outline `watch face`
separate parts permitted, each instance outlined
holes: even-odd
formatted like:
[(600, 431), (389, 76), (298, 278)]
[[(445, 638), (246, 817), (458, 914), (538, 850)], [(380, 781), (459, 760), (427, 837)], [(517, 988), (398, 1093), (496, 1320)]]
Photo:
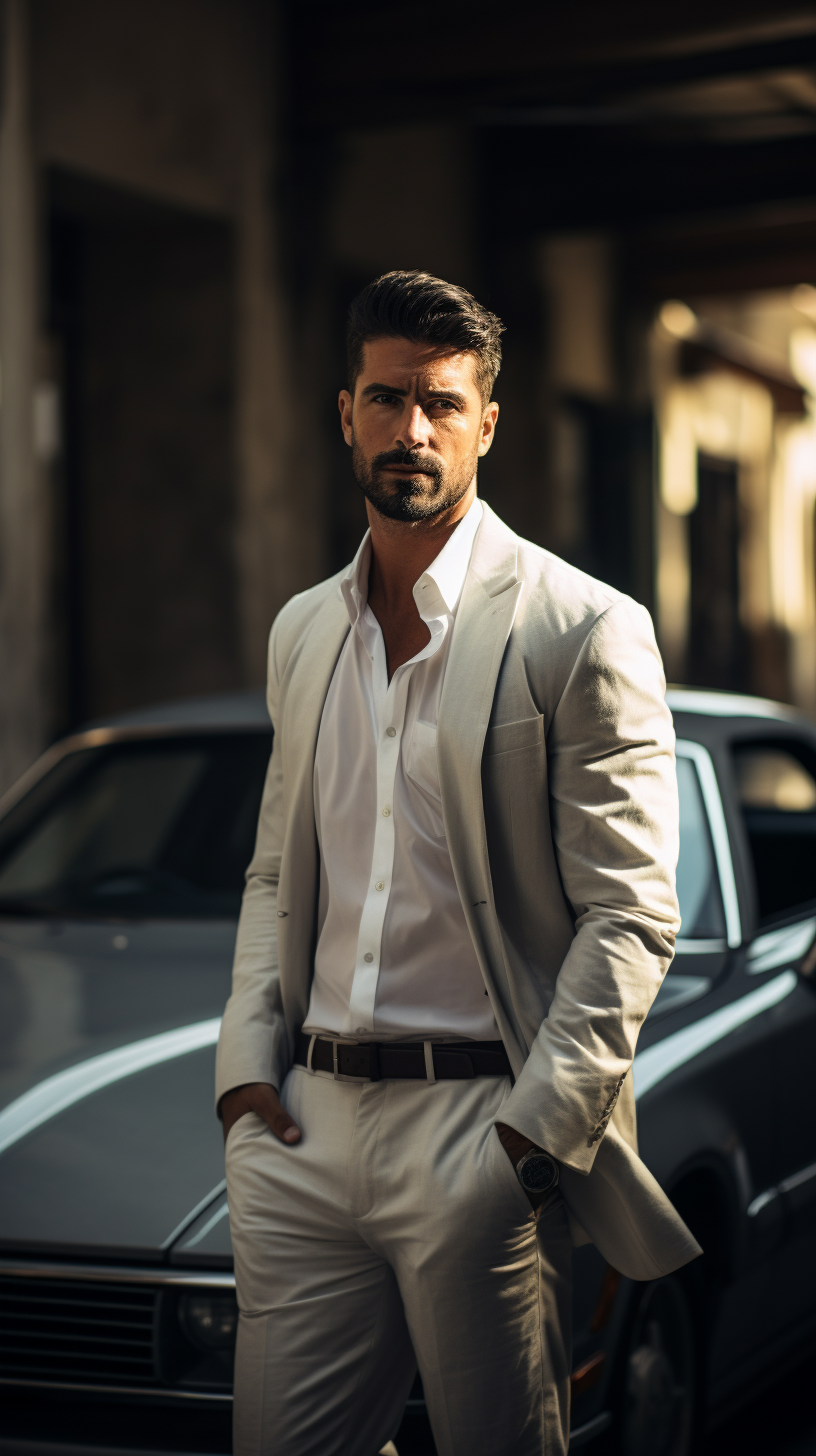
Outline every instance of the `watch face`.
[(552, 1158), (546, 1154), (532, 1154), (525, 1159), (523, 1166), (520, 1170), (520, 1180), (525, 1190), (530, 1194), (546, 1193), (558, 1183), (558, 1171), (557, 1166)]

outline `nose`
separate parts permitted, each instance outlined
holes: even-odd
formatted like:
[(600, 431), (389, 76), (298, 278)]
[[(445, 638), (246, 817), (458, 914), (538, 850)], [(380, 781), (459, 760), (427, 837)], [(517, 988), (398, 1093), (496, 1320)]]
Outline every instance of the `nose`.
[(431, 435), (431, 425), (420, 403), (407, 406), (405, 414), (401, 422), (397, 443), (404, 449), (413, 449), (423, 445), (427, 445)]

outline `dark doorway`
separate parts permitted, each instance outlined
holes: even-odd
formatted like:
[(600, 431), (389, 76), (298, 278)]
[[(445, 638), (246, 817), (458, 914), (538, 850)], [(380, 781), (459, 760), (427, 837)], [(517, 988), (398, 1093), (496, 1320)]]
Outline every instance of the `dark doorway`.
[(744, 661), (743, 638), (739, 617), (739, 508), (737, 463), (700, 454), (698, 458), (698, 504), (689, 516), (691, 585), (688, 681), (699, 686), (735, 690), (744, 687)]
[(234, 254), (231, 226), (56, 170), (49, 175), (50, 330), (59, 345), (64, 379), (65, 449), (63, 476), (61, 599), (56, 610), (64, 617), (65, 693), (56, 717), (61, 727), (145, 703), (240, 685), (234, 528), (235, 515), (233, 398)]
[(582, 491), (585, 513), (582, 545), (571, 554), (580, 568), (652, 607), (647, 574), (638, 568), (643, 559), (649, 560), (652, 531), (651, 503), (653, 470), (653, 419), (650, 410), (637, 411), (573, 396), (566, 403), (580, 423), (585, 478)]

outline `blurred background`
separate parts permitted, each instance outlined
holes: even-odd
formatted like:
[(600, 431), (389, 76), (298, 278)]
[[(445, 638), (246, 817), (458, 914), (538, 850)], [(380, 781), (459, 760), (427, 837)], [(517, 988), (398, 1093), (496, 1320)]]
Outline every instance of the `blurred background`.
[(373, 276), (392, 267), (422, 267), (467, 286), (507, 323), (498, 444), (481, 471), (481, 492), (515, 529), (643, 601), (653, 613), (670, 680), (768, 695), (816, 710), (816, 9), (784, 0), (687, 0), (686, 4), (415, 1), (408, 9), (352, 0), (5, 0), (0, 9), (0, 791), (57, 735), (92, 718), (145, 703), (262, 684), (267, 630), (280, 604), (351, 557), (365, 523), (336, 420), (336, 392), (344, 383), (343, 324), (350, 296)]

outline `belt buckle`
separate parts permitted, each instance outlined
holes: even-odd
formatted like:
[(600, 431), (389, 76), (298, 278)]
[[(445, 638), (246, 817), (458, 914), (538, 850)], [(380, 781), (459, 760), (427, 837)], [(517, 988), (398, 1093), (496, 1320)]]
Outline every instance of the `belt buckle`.
[(368, 1080), (366, 1077), (356, 1076), (340, 1073), (338, 1069), (338, 1048), (341, 1046), (354, 1046), (359, 1044), (355, 1042), (331, 1037), (332, 1053), (333, 1077), (335, 1081), (350, 1082), (363, 1082)]

